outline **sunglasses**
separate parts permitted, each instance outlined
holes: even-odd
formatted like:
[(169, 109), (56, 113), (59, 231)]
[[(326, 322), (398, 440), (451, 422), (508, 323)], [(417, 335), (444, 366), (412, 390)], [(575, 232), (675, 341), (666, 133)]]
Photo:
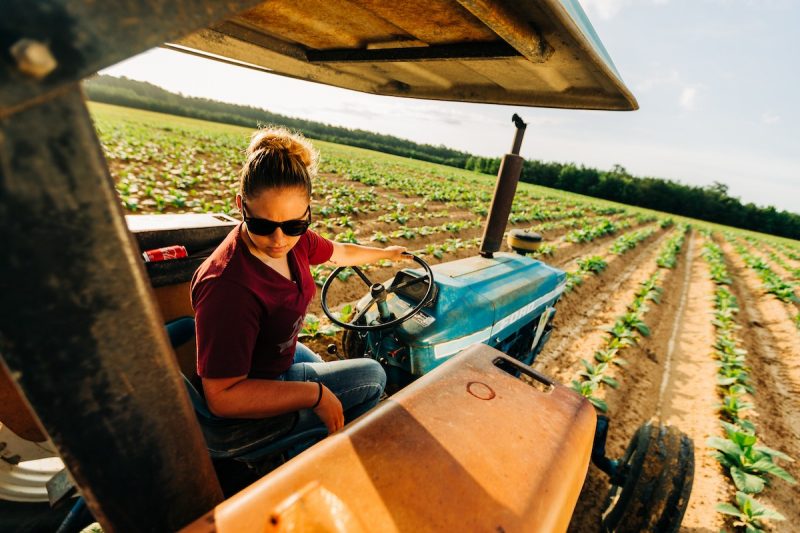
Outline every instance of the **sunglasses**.
[(243, 199), (242, 203), (243, 219), (247, 226), (248, 231), (259, 236), (267, 236), (272, 234), (279, 226), (285, 235), (293, 237), (302, 235), (307, 231), (311, 222), (311, 217), (310, 204), (302, 219), (294, 219), (281, 222), (275, 222), (267, 219), (255, 218), (249, 217), (246, 210), (246, 205)]

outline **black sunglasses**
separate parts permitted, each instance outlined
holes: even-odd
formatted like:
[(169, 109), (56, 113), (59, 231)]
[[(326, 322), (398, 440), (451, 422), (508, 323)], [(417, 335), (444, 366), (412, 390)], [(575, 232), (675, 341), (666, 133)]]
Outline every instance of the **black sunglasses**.
[(310, 204), (307, 209), (303, 219), (294, 219), (281, 222), (276, 222), (266, 219), (248, 217), (244, 200), (242, 200), (242, 208), (243, 219), (247, 226), (248, 231), (259, 236), (267, 236), (272, 234), (279, 226), (285, 235), (294, 237), (304, 234), (308, 229), (311, 222), (311, 217)]

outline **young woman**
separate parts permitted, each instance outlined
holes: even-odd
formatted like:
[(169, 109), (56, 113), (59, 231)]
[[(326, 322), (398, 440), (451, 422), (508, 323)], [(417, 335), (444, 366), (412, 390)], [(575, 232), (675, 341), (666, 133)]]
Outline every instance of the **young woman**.
[(330, 433), (337, 431), (348, 421), (367, 411), (377, 403), (385, 385), (385, 374), (380, 364), (370, 359), (326, 362), (297, 341), (308, 305), (317, 290), (309, 266), (329, 262), (342, 266), (359, 265), (383, 259), (400, 260), (406, 248), (394, 246), (383, 249), (331, 242), (308, 229), (311, 218), (311, 181), (316, 172), (317, 153), (305, 138), (281, 128), (261, 129), (253, 135), (240, 176), (240, 188), (235, 201), (244, 221), (234, 229), (195, 273), (191, 287), (192, 304), (196, 314), (197, 368), (209, 408), (216, 416), (236, 418), (262, 418), (299, 410), (304, 423), (324, 423)]

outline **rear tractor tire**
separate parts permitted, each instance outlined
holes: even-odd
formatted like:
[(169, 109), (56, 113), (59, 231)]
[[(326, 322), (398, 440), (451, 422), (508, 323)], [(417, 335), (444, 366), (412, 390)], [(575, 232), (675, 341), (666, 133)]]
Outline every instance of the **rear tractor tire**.
[(619, 467), (622, 475), (621, 485), (612, 485), (606, 501), (606, 507), (602, 517), (602, 530), (608, 532), (643, 532), (672, 533), (678, 531), (690, 497), (694, 471), (694, 448), (692, 440), (676, 427), (648, 423), (642, 425), (633, 436)]

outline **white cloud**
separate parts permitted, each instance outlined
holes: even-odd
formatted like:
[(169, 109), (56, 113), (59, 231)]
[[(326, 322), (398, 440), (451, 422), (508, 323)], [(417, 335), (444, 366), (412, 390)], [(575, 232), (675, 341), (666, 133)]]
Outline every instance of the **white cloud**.
[(664, 72), (659, 72), (635, 84), (635, 87), (637, 91), (645, 92), (661, 86), (673, 86), (680, 83), (680, 77), (678, 71), (674, 69)]
[(601, 19), (608, 20), (614, 17), (625, 7), (639, 3), (661, 5), (668, 3), (669, 0), (582, 0), (580, 2), (587, 11), (597, 16)]
[(595, 14), (600, 18), (606, 20), (610, 19), (617, 15), (624, 5), (630, 3), (630, 0), (583, 0), (582, 3), (586, 10)]
[(775, 124), (780, 123), (781, 117), (771, 112), (767, 111), (761, 114), (761, 122), (765, 124)]
[(680, 97), (680, 106), (686, 110), (690, 110), (694, 109), (696, 99), (698, 91), (696, 87), (688, 86), (682, 89)]

